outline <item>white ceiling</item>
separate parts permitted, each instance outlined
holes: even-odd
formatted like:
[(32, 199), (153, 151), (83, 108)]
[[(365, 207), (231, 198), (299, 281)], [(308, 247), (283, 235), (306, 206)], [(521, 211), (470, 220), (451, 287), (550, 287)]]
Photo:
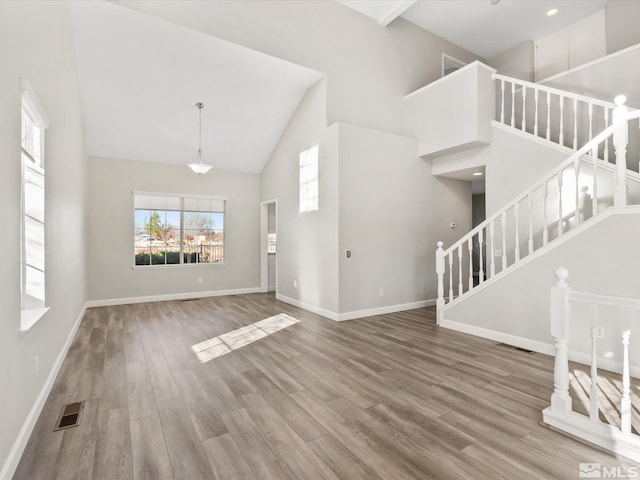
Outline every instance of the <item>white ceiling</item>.
[[(526, 40), (537, 40), (564, 27), (603, 9), (607, 0), (501, 0), (494, 6), (490, 0), (419, 0), (415, 3), (404, 0), (337, 0), (383, 24), (381, 20), (396, 12), (403, 18), (456, 44), (486, 59), (490, 58)], [(558, 14), (551, 17), (546, 16), (546, 12), (552, 8), (558, 8)]]
[(198, 141), (198, 112), (195, 102), (203, 102), (203, 161), (217, 169), (257, 173), (261, 171), (298, 104), (309, 87), (322, 77), (321, 73), (103, 1), (70, 2), (87, 150), (89, 155), (186, 165), (196, 160)]

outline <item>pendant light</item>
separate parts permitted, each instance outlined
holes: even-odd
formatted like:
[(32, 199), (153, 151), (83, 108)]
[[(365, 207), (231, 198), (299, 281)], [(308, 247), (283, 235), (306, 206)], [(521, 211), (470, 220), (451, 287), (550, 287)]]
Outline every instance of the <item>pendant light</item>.
[(204, 107), (204, 103), (199, 102), (195, 105), (199, 110), (199, 128), (198, 159), (198, 163), (192, 163), (188, 164), (194, 173), (201, 174), (207, 173), (213, 166), (206, 164), (202, 163), (202, 148), (201, 144), (202, 130), (202, 110)]

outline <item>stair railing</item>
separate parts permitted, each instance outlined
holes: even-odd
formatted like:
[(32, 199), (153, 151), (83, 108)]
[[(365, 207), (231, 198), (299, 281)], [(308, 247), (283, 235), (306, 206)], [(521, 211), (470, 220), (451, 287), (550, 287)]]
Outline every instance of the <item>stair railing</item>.
[[(554, 271), (558, 282), (551, 288), (550, 305), (550, 323), (551, 333), (555, 340), (554, 383), (554, 390), (551, 396), (551, 405), (543, 411), (543, 419), (546, 424), (593, 443), (618, 454), (640, 461), (640, 436), (632, 432), (632, 408), (630, 384), (630, 338), (631, 334), (630, 311), (640, 311), (640, 299), (618, 297), (574, 291), (567, 285), (568, 271), (562, 267)], [(611, 323), (604, 320), (612, 315), (612, 310), (621, 312), (624, 318), (621, 331), (617, 333), (620, 342), (622, 375), (620, 409), (620, 428), (600, 420), (597, 346), (599, 341), (605, 338), (606, 331), (616, 327)], [(582, 346), (590, 350), (590, 363), (589, 416), (573, 411), (570, 391), (569, 348), (570, 332), (569, 328), (571, 305), (586, 304), (594, 314), (591, 324), (590, 346)], [(611, 348), (612, 335), (609, 333), (607, 349)], [(607, 315), (598, 315), (600, 309), (606, 308)], [(582, 316), (578, 328), (586, 323)]]
[[(629, 113), (624, 104), (626, 100), (622, 95), (616, 98), (617, 106), (613, 115), (613, 123), (545, 176), (445, 250), (442, 242), (437, 242), (436, 259), (438, 322), (442, 317), (445, 307), (456, 303), (471, 291), (505, 272), (511, 267), (555, 239), (561, 238), (567, 231), (594, 216), (610, 204), (606, 202), (613, 196), (615, 208), (625, 207), (627, 203), (627, 178), (626, 147), (628, 140), (628, 121), (640, 118), (640, 109)], [(609, 185), (601, 178), (603, 168), (610, 172), (609, 164), (598, 159), (598, 150), (613, 136), (616, 164), (614, 185)]]
[[(593, 139), (594, 133), (605, 129), (612, 123), (612, 113), (615, 107), (613, 103), (534, 83), (494, 73), (493, 77), (496, 83), (497, 103), (496, 108), (496, 121), (508, 126), (572, 149), (577, 150), (579, 145), (583, 145)], [(609, 144), (605, 142), (600, 157), (609, 160)]]

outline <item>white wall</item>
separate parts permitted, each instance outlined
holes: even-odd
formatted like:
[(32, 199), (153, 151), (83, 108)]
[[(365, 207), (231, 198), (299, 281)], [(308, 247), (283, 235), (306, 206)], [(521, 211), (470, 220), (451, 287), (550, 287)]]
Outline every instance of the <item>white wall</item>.
[(213, 2), (187, 1), (178, 0), (157, 2), (118, 0), (117, 3), (286, 60), (327, 74), (328, 124), (341, 121), (401, 134), (403, 109), (402, 96), (441, 77), (441, 56), (443, 52), (466, 63), (480, 59), (469, 52), (401, 18), (386, 27), (379, 26), (376, 21), (334, 1), (316, 0), (294, 1), (287, 0), (263, 1), (245, 1), (221, 0)]
[(485, 179), (486, 183), (486, 213), (487, 217), (494, 213), (508, 202), (512, 200), (525, 189), (531, 186), (569, 156), (568, 149), (558, 149), (525, 137), (514, 134), (499, 127), (494, 124), (492, 128), (492, 141), (490, 145), (433, 159), (433, 169), (440, 174), (456, 169), (473, 167), (486, 166)]
[[(340, 233), (339, 263), (340, 267), (340, 312), (345, 313), (374, 308), (407, 304), (436, 298), (434, 269), (436, 242), (440, 240), (451, 242), (471, 229), (471, 183), (433, 177), (429, 162), (416, 156), (416, 140), (357, 126), (339, 123)], [(449, 225), (453, 220), (458, 226), (456, 230), (450, 230)], [(352, 256), (347, 259), (344, 252), (351, 249)]]
[(491, 139), (490, 123), (495, 114), (493, 69), (479, 62), (474, 62), (404, 97), (406, 130), (418, 141), (417, 154), (424, 156), (433, 156), (455, 151), (463, 150), (490, 143)]
[[(213, 171), (199, 177), (184, 165), (165, 165), (127, 160), (90, 157), (89, 162), (89, 268), (88, 287), (90, 300), (102, 300), (242, 289), (259, 288), (259, 224), (259, 176), (254, 174)], [(132, 269), (134, 261), (133, 242), (134, 224), (132, 191), (144, 191), (201, 194), (227, 197), (225, 225), (225, 265), (188, 266)], [(197, 285), (197, 277), (202, 277), (203, 283)]]
[(640, 30), (638, 27), (638, 20), (640, 17), (640, 3), (636, 0), (608, 0), (606, 7), (606, 31), (607, 53), (609, 54), (640, 43)]
[[(640, 298), (640, 285), (637, 281), (637, 270), (628, 266), (640, 265), (640, 253), (637, 248), (622, 239), (640, 238), (640, 213), (611, 216), (532, 261), (513, 271), (491, 285), (445, 311), (445, 319), (552, 345), (553, 339), (550, 334), (549, 313), (549, 290), (556, 280), (553, 273), (559, 266), (569, 269), (568, 285), (575, 290), (617, 296)], [(590, 316), (574, 318), (571, 328), (574, 338), (586, 338), (585, 333), (590, 327)], [(632, 325), (632, 339), (640, 337), (640, 325), (637, 314)], [(631, 346), (633, 364), (640, 366), (640, 348)], [(609, 333), (613, 334), (611, 323), (607, 323), (607, 312), (602, 313), (601, 323)], [(584, 344), (572, 343), (571, 348), (588, 351)]]
[[(0, 242), (6, 261), (0, 272), (0, 423), (0, 475), (11, 475), (24, 445), (16, 442), (23, 423), (38, 417), (27, 417), (40, 392), (47, 394), (47, 378), (85, 304), (85, 214), (86, 172), (79, 97), (68, 12), (65, 2), (0, 2), (0, 66), (0, 161), (2, 168), (0, 179), (0, 213), (3, 223), (3, 231)], [(46, 137), (46, 303), (51, 309), (33, 328), (24, 334), (20, 334), (20, 185), (21, 77), (30, 83), (51, 120)], [(35, 373), (35, 355), (39, 356), (39, 373)], [(8, 458), (14, 443), (17, 448), (13, 457)]]
[(535, 45), (531, 40), (527, 40), (487, 60), (487, 64), (496, 69), (498, 73), (504, 75), (532, 82), (535, 81), (535, 62), (534, 53)]
[[(338, 156), (337, 127), (326, 128), (326, 81), (322, 80), (310, 88), (300, 104), (262, 173), (261, 180), (261, 195), (263, 201), (278, 199), (278, 294), (288, 298), (332, 312), (338, 312), (338, 269), (337, 264), (338, 240)], [(299, 153), (317, 144), (319, 147), (319, 211), (299, 213), (298, 198)], [(294, 281), (298, 282), (298, 287), (294, 287)]]

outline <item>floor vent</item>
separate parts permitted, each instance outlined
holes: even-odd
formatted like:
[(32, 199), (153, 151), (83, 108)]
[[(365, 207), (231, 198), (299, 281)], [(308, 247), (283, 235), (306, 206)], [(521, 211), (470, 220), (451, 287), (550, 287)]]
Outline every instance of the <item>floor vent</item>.
[(515, 350), (531, 355), (535, 354), (537, 352), (530, 350), (502, 343), (500, 343), (496, 344), (496, 345), (514, 350)]
[(82, 401), (69, 404), (64, 406), (56, 424), (56, 428), (53, 430), (56, 431), (61, 430), (77, 426), (79, 425), (84, 408), (85, 401)]
[(201, 298), (190, 298), (186, 299), (182, 299), (181, 302), (189, 302), (201, 300)]

